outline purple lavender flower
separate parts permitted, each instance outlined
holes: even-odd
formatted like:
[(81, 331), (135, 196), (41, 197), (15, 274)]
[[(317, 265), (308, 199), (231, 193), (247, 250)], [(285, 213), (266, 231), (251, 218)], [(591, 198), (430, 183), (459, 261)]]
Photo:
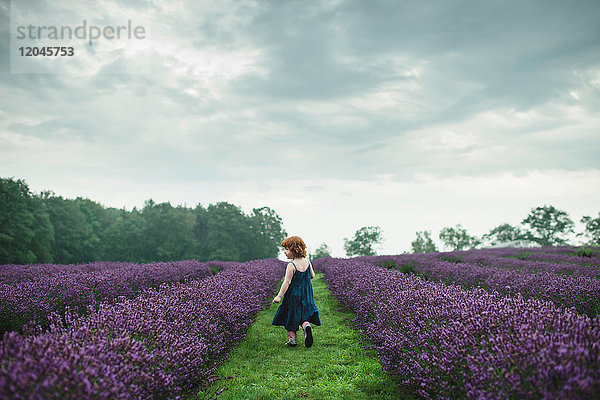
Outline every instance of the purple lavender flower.
[(370, 262), (355, 260), (328, 259), (319, 266), (324, 273), (328, 286), (338, 301), (355, 312), (354, 323), (377, 352), (383, 367), (402, 384), (425, 398), (465, 398), (489, 399), (508, 398), (531, 399), (571, 399), (596, 398), (600, 396), (600, 319), (577, 314), (572, 310), (556, 307), (553, 303), (534, 299), (526, 299), (518, 293), (513, 296), (489, 293), (480, 288), (466, 290), (458, 286), (425, 280), (413, 274), (404, 274), (375, 266)]
[(14, 332), (6, 333), (0, 347), (0, 398), (23, 399), (53, 398), (90, 399), (147, 399), (174, 398), (186, 391), (206, 385), (215, 379), (215, 369), (226, 357), (230, 349), (243, 338), (252, 320), (272, 294), (284, 271), (284, 263), (274, 258), (230, 266), (219, 274), (203, 279), (180, 284), (162, 284), (158, 289), (144, 289), (138, 297), (123, 300), (114, 304), (100, 303), (97, 311), (63, 324), (60, 319), (53, 321), (49, 332), (24, 337)]

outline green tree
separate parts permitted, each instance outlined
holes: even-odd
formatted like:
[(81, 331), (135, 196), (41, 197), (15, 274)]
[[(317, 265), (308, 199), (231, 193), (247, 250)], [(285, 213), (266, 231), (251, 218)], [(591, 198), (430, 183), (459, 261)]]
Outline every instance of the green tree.
[(587, 244), (596, 246), (600, 245), (600, 212), (598, 218), (593, 218), (589, 216), (585, 216), (581, 218), (581, 223), (585, 224), (585, 231), (577, 236), (587, 236), (588, 240)]
[(196, 217), (192, 210), (182, 206), (174, 207), (168, 202), (157, 204), (151, 200), (146, 201), (141, 213), (143, 221), (143, 229), (144, 259), (147, 261), (159, 261), (178, 260), (194, 258), (198, 258), (197, 243), (195, 236)]
[(45, 205), (49, 215), (54, 231), (54, 237), (53, 256), (54, 262), (63, 264), (87, 262), (95, 260), (95, 251), (97, 250), (99, 239), (94, 232), (92, 227), (88, 222), (84, 214), (74, 200), (64, 199), (60, 196), (55, 196), (53, 192), (48, 191), (41, 194), (41, 199)]
[(519, 227), (515, 227), (507, 223), (505, 223), (491, 229), (488, 233), (483, 235), (483, 239), (491, 245), (495, 245), (514, 241), (519, 240), (523, 238), (523, 234)]
[(276, 212), (268, 207), (254, 208), (252, 213), (249, 218), (250, 228), (253, 243), (252, 256), (253, 259), (258, 259), (275, 257), (279, 254), (281, 241), (288, 235), (283, 228), (283, 221)]
[(436, 252), (438, 251), (431, 237), (431, 231), (422, 231), (416, 232), (416, 238), (411, 244), (412, 249), (413, 253), (423, 253)]
[(30, 245), (30, 248), (36, 257), (35, 263), (48, 263), (53, 262), (52, 252), (54, 245), (54, 229), (50, 219), (49, 214), (44, 203), (40, 197), (35, 194), (31, 199), (32, 211), (34, 219), (33, 230), (34, 235)]
[(200, 203), (194, 208), (193, 212), (196, 222), (194, 228), (194, 234), (197, 247), (198, 257), (201, 260), (208, 260), (208, 211)]
[(217, 204), (208, 206), (207, 210), (208, 214), (207, 223), (207, 259), (212, 260), (235, 261), (246, 261), (252, 259), (252, 243), (248, 239), (252, 236), (247, 218), (240, 208), (232, 204), (225, 202), (218, 202)]
[(545, 205), (531, 210), (530, 214), (521, 223), (526, 226), (526, 230), (524, 234), (524, 238), (534, 242), (542, 246), (549, 246), (565, 244), (567, 243), (566, 235), (574, 232), (574, 223), (565, 211), (559, 210), (553, 206)]
[(104, 232), (103, 239), (104, 259), (114, 261), (128, 261), (132, 262), (151, 261), (145, 258), (145, 250), (144, 221), (139, 211), (134, 207), (130, 213), (124, 209), (120, 210), (120, 214)]
[(344, 247), (347, 257), (377, 255), (373, 247), (376, 244), (380, 244), (383, 239), (381, 229), (379, 226), (370, 226), (361, 228), (355, 232), (354, 238), (351, 240), (344, 238)]
[(89, 199), (78, 197), (73, 201), (85, 217), (86, 223), (90, 228), (94, 236), (98, 239), (88, 255), (88, 258), (95, 260), (103, 259), (104, 251), (103, 247), (104, 243), (103, 237), (106, 230), (112, 223), (116, 219), (118, 214), (114, 213), (114, 209), (107, 209), (100, 204)]
[(330, 252), (330, 250), (327, 244), (323, 243), (321, 243), (319, 247), (316, 249), (314, 255), (311, 257), (314, 259), (320, 258), (331, 257)]
[(51, 261), (52, 259), (49, 249), (52, 245), (53, 237), (52, 228), (45, 208), (37, 199), (33, 198), (25, 181), (11, 178), (7, 179), (1, 178), (0, 183), (0, 263), (22, 264)]
[(440, 231), (439, 237), (446, 246), (454, 251), (458, 251), (475, 247), (481, 243), (477, 237), (469, 235), (466, 230), (462, 225), (458, 224), (455, 228), (449, 227), (445, 227)]

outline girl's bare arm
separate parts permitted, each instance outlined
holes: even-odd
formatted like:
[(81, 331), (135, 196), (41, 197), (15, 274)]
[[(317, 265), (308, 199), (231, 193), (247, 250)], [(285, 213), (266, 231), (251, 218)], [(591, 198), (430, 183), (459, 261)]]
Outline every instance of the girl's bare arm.
[(313, 269), (312, 263), (309, 264), (310, 269), (310, 273), (311, 279), (314, 279), (315, 277), (315, 273)]
[(287, 290), (291, 282), (294, 272), (294, 268), (292, 264), (288, 263), (285, 276), (284, 281), (281, 286), (280, 290), (278, 294), (273, 300), (273, 302), (278, 303), (280, 302)]

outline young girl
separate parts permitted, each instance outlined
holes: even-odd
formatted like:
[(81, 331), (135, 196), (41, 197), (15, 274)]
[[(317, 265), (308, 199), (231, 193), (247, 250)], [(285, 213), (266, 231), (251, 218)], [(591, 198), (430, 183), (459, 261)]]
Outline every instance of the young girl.
[(284, 281), (277, 296), (273, 299), (273, 303), (281, 303), (271, 324), (278, 326), (284, 326), (288, 333), (288, 340), (287, 345), (293, 347), (297, 345), (297, 338), (296, 331), (302, 326), (305, 338), (305, 347), (312, 347), (313, 339), (311, 323), (320, 327), (321, 323), (314, 297), (311, 281), (315, 274), (311, 264), (306, 258), (306, 246), (303, 240), (298, 236), (292, 236), (285, 239), (282, 243), (287, 258), (292, 260), (287, 266)]

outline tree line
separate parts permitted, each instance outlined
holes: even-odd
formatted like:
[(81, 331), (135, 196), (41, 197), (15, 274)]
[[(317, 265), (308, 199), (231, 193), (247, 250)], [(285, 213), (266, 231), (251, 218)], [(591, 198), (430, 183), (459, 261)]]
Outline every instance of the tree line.
[[(485, 246), (507, 246), (516, 245), (525, 247), (534, 245), (545, 246), (568, 245), (568, 235), (574, 233), (575, 224), (566, 212), (549, 205), (532, 208), (530, 212), (521, 222), (520, 227), (504, 223), (493, 228), (481, 237), (471, 235), (459, 224), (454, 227), (443, 227), (438, 236), (446, 248), (455, 251), (465, 250)], [(344, 238), (344, 249), (347, 257), (377, 255), (374, 246), (381, 243), (383, 239), (381, 228), (377, 226), (361, 227), (351, 239)], [(598, 217), (584, 216), (581, 220), (585, 227), (583, 232), (579, 232), (575, 236), (583, 238), (586, 245), (591, 246), (600, 246), (600, 212)], [(433, 240), (431, 231), (417, 231), (415, 240), (411, 242), (412, 253), (438, 252), (438, 249)], [(330, 257), (330, 248), (323, 242), (316, 250), (312, 258)]]
[(254, 208), (248, 216), (237, 206), (224, 201), (204, 207), (200, 204), (193, 208), (182, 206), (173, 207), (169, 202), (156, 203), (150, 199), (146, 201), (142, 209), (134, 208), (130, 211), (104, 206), (92, 200), (82, 198), (66, 199), (49, 191), (33, 194), (24, 180), (11, 178), (0, 178), (0, 264), (55, 263), (59, 264), (80, 263), (98, 260), (144, 262), (196, 259), (202, 261), (214, 260), (245, 261), (278, 256), (281, 241), (287, 236), (281, 219), (276, 212), (268, 207)]
[[(33, 194), (24, 180), (0, 177), (0, 264), (58, 263), (62, 264), (87, 262), (97, 260), (144, 262), (181, 260), (186, 259), (244, 261), (278, 256), (281, 241), (287, 236), (281, 218), (269, 207), (255, 208), (248, 216), (236, 205), (225, 202), (191, 208), (146, 200), (143, 209), (128, 210), (107, 207), (85, 198), (66, 199), (49, 191)], [(550, 205), (533, 208), (518, 227), (505, 223), (493, 228), (481, 237), (471, 235), (460, 224), (453, 227), (443, 227), (438, 236), (446, 248), (457, 251), (486, 246), (509, 245), (513, 244), (549, 246), (568, 244), (568, 235), (574, 233), (574, 223), (567, 213)], [(347, 257), (377, 254), (373, 246), (383, 241), (382, 229), (376, 225), (358, 229), (351, 239), (344, 238), (344, 248)], [(585, 216), (580, 220), (586, 228), (576, 236), (585, 238), (587, 246), (600, 246), (600, 212), (597, 218)], [(411, 245), (412, 253), (438, 252), (430, 231), (419, 231)], [(323, 242), (310, 257), (317, 258), (330, 256), (329, 247)]]
[[(476, 248), (483, 245), (488, 247), (513, 245), (526, 246), (553, 246), (569, 244), (569, 235), (575, 233), (575, 224), (566, 211), (560, 210), (551, 205), (543, 205), (531, 209), (529, 214), (516, 226), (506, 223), (496, 226), (481, 237), (471, 235), (460, 224), (455, 227), (444, 227), (439, 234), (439, 238), (446, 247), (454, 251)], [(583, 242), (589, 246), (600, 246), (600, 212), (598, 217), (585, 216), (580, 220), (584, 225), (584, 231), (577, 233), (576, 237), (583, 238)], [(416, 239), (411, 243), (412, 251), (416, 253), (433, 252), (438, 251), (431, 237), (431, 231), (416, 232)]]

